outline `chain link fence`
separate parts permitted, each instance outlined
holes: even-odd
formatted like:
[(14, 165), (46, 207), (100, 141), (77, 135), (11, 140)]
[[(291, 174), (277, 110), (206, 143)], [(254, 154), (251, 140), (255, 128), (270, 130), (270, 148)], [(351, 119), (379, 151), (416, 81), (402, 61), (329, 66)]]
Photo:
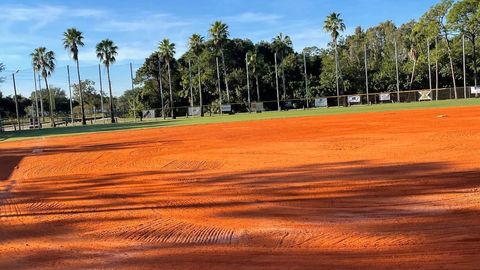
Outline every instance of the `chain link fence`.
[[(187, 106), (177, 106), (171, 107), (167, 97), (169, 89), (164, 84), (165, 104), (164, 108), (150, 108), (146, 106), (136, 107), (135, 103), (119, 106), (119, 99), (110, 100), (110, 90), (113, 97), (122, 95), (127, 91), (144, 85), (134, 83), (132, 79), (142, 64), (112, 64), (109, 75), (104, 66), (100, 65), (80, 67), (80, 79), (87, 84), (81, 87), (84, 91), (85, 114), (87, 124), (106, 124), (111, 123), (111, 107), (113, 107), (114, 119), (119, 122), (136, 121), (143, 118), (156, 119), (195, 117), (206, 117), (240, 113), (278, 111), (304, 109), (323, 107), (344, 107), (393, 103), (407, 103), (411, 102), (448, 100), (478, 97), (478, 94), (472, 94), (471, 87), (457, 87), (456, 92), (451, 88), (427, 90), (411, 90), (407, 91), (334, 96), (318, 97), (305, 99), (269, 100), (259, 102), (228, 103), (224, 101), (221, 105), (218, 100), (199, 108), (198, 101), (194, 109)], [(30, 70), (8, 71), (1, 73), (6, 79), (2, 86), (4, 94), (15, 93), (28, 98), (33, 102), (29, 103), (24, 99), (18, 99), (20, 120), (19, 122), (14, 114), (0, 119), (0, 131), (12, 131), (20, 129), (31, 129), (52, 126), (52, 121), (57, 126), (81, 125), (82, 119), (80, 99), (77, 89), (79, 81), (77, 71), (75, 66), (58, 67), (47, 80)], [(185, 96), (182, 101), (174, 100), (174, 104), (185, 104)], [(53, 118), (51, 115), (49, 102), (52, 102)], [(49, 91), (45, 90), (48, 83)], [(142, 111), (147, 112), (146, 116)]]
[(335, 107), (343, 107), (362, 106), (393, 103), (430, 102), (435, 101), (461, 99), (478, 97), (480, 95), (471, 93), (471, 87), (464, 88), (458, 87), (456, 96), (453, 88), (448, 88), (428, 90), (414, 90), (395, 92), (374, 93), (366, 94), (358, 94), (335, 96), (320, 97), (305, 99), (271, 100), (259, 102), (251, 102), (250, 107), (248, 102), (240, 103), (224, 103), (220, 104), (218, 101), (208, 105), (194, 107), (193, 109), (187, 106), (176, 107), (170, 108), (168, 105), (163, 108), (151, 108), (144, 111), (149, 113), (147, 118), (139, 112), (134, 116), (132, 111), (123, 111), (117, 112), (119, 117), (124, 119), (131, 118), (129, 119), (137, 118), (164, 119), (173, 117), (178, 118), (196, 117), (207, 116), (217, 116), (229, 114), (248, 113), (254, 113), (274, 111), (283, 111), (303, 109)]

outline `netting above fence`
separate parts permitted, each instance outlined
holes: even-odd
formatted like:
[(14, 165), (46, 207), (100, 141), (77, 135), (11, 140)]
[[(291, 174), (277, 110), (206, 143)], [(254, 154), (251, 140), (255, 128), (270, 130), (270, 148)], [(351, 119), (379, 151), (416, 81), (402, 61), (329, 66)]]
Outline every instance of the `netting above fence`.
[[(38, 73), (34, 80), (34, 74), (33, 69), (25, 69), (16, 71), (8, 70), (1, 73), (5, 80), (2, 84), (2, 91), (6, 97), (8, 95), (13, 95), (14, 91), (12, 74), (15, 74), (17, 94), (27, 97), (30, 97), (35, 88), (35, 83), (38, 87), (45, 88), (45, 82), (43, 78), (39, 78)], [(110, 69), (110, 76), (112, 83), (112, 92), (113, 96), (121, 96), (126, 90), (130, 90), (132, 86), (130, 64), (113, 64)], [(100, 75), (102, 78), (102, 86), (105, 94), (108, 94), (108, 85), (106, 69), (104, 65), (90, 65), (86, 66), (80, 66), (80, 76), (81, 80), (88, 80), (94, 82), (96, 91), (100, 92)], [(57, 66), (52, 74), (47, 79), (49, 86), (64, 90), (68, 96), (69, 88), (67, 66)], [(71, 84), (78, 84), (78, 78), (76, 66), (73, 62), (69, 67), (70, 71), (70, 80)], [(132, 63), (133, 77), (142, 65), (139, 63)]]

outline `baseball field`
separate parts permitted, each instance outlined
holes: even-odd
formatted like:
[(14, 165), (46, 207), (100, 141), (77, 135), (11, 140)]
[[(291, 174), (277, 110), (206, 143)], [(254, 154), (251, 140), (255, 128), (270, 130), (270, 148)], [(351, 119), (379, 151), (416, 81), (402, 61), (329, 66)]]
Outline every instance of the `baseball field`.
[(480, 259), (480, 106), (374, 111), (327, 115), (296, 115), (285, 118), (162, 127), (77, 134), (69, 136), (40, 136), (16, 141), (8, 139), (0, 144), (0, 269), (315, 269), (441, 269), (447, 266), (452, 269), (479, 269)]

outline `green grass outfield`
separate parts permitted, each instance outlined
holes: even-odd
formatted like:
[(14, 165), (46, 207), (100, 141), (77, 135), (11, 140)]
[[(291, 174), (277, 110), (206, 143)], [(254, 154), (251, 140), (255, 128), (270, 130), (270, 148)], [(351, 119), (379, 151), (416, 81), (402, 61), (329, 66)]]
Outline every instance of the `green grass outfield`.
[(386, 104), (367, 106), (357, 106), (345, 108), (323, 108), (304, 110), (294, 110), (283, 112), (267, 112), (256, 114), (245, 114), (217, 116), (198, 118), (184, 118), (173, 120), (151, 120), (140, 122), (133, 122), (113, 124), (99, 124), (84, 126), (49, 128), (38, 130), (29, 130), (0, 133), (0, 142), (23, 140), (41, 137), (77, 135), (88, 133), (103, 132), (109, 132), (125, 130), (155, 128), (164, 127), (192, 125), (233, 122), (298, 117), (361, 113), (419, 109), (440, 108), (454, 107), (475, 106), (480, 106), (480, 99), (469, 99), (467, 100), (453, 100), (441, 101), (392, 104)]

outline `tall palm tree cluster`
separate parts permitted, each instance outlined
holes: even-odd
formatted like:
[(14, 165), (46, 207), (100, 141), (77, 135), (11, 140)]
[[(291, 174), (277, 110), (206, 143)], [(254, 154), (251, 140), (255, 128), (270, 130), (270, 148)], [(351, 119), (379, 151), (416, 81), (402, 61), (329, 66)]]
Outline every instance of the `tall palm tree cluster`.
[(50, 123), (52, 127), (55, 127), (55, 123), (53, 111), (54, 111), (54, 100), (51, 91), (49, 90), (48, 77), (50, 77), (52, 73), (55, 69), (55, 54), (53, 51), (49, 51), (44, 47), (39, 47), (31, 54), (33, 66), (34, 66), (34, 70), (38, 72), (43, 78), (45, 83), (45, 86), (49, 94), (49, 109)]
[[(184, 114), (181, 108), (199, 105), (202, 117), (205, 110), (218, 112), (226, 104), (241, 104), (249, 106), (251, 98), (257, 102), (263, 102), (272, 109), (280, 108), (280, 102), (295, 99), (304, 101), (317, 96), (336, 96), (338, 106), (341, 100), (339, 96), (369, 92), (399, 92), (400, 90), (453, 88), (452, 97), (457, 98), (457, 86), (462, 79), (464, 84), (477, 85), (477, 39), (480, 34), (480, 0), (440, 0), (417, 21), (411, 21), (399, 26), (390, 21), (383, 22), (368, 29), (356, 28), (353, 34), (343, 35), (346, 25), (340, 13), (331, 13), (324, 20), (323, 29), (331, 38), (328, 48), (307, 47), (300, 53), (294, 51), (292, 39), (287, 35), (280, 33), (269, 41), (261, 41), (255, 44), (247, 39), (230, 38), (230, 27), (222, 21), (214, 21), (204, 36), (195, 32), (189, 39), (187, 52), (176, 59), (176, 44), (167, 38), (161, 39), (157, 48), (137, 72), (135, 79), (142, 94), (135, 93), (135, 89), (125, 91), (114, 107), (110, 74), (111, 65), (115, 63), (118, 49), (112, 40), (106, 39), (96, 45), (97, 56), (106, 69), (110, 94), (110, 119), (114, 123), (116, 110), (129, 111), (125, 104), (131, 101), (129, 95), (136, 97), (143, 108), (162, 108), (162, 114), (174, 118)], [(81, 109), (81, 123), (86, 124), (79, 55), (85, 41), (82, 33), (73, 27), (64, 32), (63, 45), (76, 64), (79, 89), (78, 101)], [(31, 54), (35, 72), (42, 76), (48, 91), (48, 79), (55, 69), (55, 53), (40, 46)], [(50, 106), (49, 110), (51, 125), (55, 125), (54, 119), (55, 101), (50, 93)], [(462, 45), (466, 56), (462, 63)]]
[[(378, 92), (393, 91), (400, 88), (411, 90), (424, 84), (426, 67), (431, 66), (430, 62), (426, 63), (425, 36), (432, 35), (437, 37), (439, 44), (434, 48), (428, 47), (429, 59), (431, 50), (438, 54), (445, 48), (450, 52), (449, 44), (456, 44), (458, 53), (458, 35), (457, 42), (452, 42), (453, 23), (447, 23), (445, 18), (450, 16), (452, 21), (467, 20), (458, 14), (454, 20), (452, 13), (459, 12), (474, 14), (473, 10), (480, 10), (476, 5), (480, 0), (464, 0), (457, 3), (468, 4), (470, 8), (460, 7), (449, 0), (441, 0), (432, 10), (421, 18), (419, 22), (409, 22), (399, 27), (388, 21), (367, 30), (357, 28), (354, 35), (341, 36), (346, 29), (346, 25), (340, 13), (331, 13), (325, 19), (323, 28), (331, 37), (330, 49), (306, 48), (301, 55), (294, 52), (292, 39), (281, 32), (269, 42), (252, 43), (248, 40), (229, 39), (229, 26), (220, 21), (214, 22), (208, 31), (208, 39), (197, 33), (190, 37), (188, 45), (189, 50), (177, 60), (173, 56), (174, 46), (166, 39), (161, 43), (159, 53), (168, 73), (165, 79), (169, 86), (170, 105), (187, 106), (186, 99), (180, 99), (187, 96), (191, 107), (194, 100), (192, 87), (196, 88), (197, 97), (202, 111), (204, 103), (221, 105), (225, 103), (249, 103), (251, 95), (250, 90), (250, 75), (253, 80), (253, 95), (256, 102), (265, 101), (299, 99), (307, 100), (311, 97), (329, 95), (337, 97), (337, 104), (341, 105), (341, 96), (359, 93), (370, 90)], [(473, 32), (467, 37), (474, 38), (480, 33), (480, 27), (474, 27), (476, 21), (472, 19), (467, 29), (464, 22), (455, 28)], [(437, 88), (449, 86), (443, 70), (437, 67)], [(444, 23), (450, 25), (449, 35), (442, 39)], [(399, 66), (399, 79), (395, 81), (395, 65), (396, 61)], [(474, 63), (476, 63), (475, 45), (472, 45)], [(192, 63), (197, 75), (192, 78)], [(156, 107), (155, 103), (151, 103), (146, 107)], [(471, 68), (476, 75), (476, 65)], [(276, 86), (277, 98), (273, 95)], [(437, 55), (437, 62), (443, 60)], [(366, 72), (357, 72), (363, 68)], [(478, 11), (475, 16), (480, 17)], [(175, 112), (171, 111), (172, 118)]]
[[(53, 51), (49, 51), (44, 47), (39, 47), (31, 54), (34, 71), (42, 76), (44, 80), (46, 89), (49, 94), (50, 101), (49, 104), (49, 110), (50, 124), (53, 128), (56, 126), (54, 114), (55, 101), (48, 85), (48, 79), (55, 70), (56, 55)], [(78, 81), (81, 111), (81, 119), (82, 125), (86, 125), (86, 121), (84, 99), (84, 95), (82, 87), (83, 84), (81, 78), (79, 56), (79, 49), (85, 45), (83, 41), (84, 40), (83, 33), (75, 28), (68, 28), (63, 34), (63, 45), (66, 50), (68, 50), (76, 65)], [(113, 104), (112, 86), (110, 76), (110, 65), (115, 63), (118, 52), (118, 48), (113, 41), (106, 39), (98, 43), (96, 47), (97, 58), (105, 65), (107, 72), (110, 95), (110, 110), (111, 122), (115, 123), (114, 109)]]

